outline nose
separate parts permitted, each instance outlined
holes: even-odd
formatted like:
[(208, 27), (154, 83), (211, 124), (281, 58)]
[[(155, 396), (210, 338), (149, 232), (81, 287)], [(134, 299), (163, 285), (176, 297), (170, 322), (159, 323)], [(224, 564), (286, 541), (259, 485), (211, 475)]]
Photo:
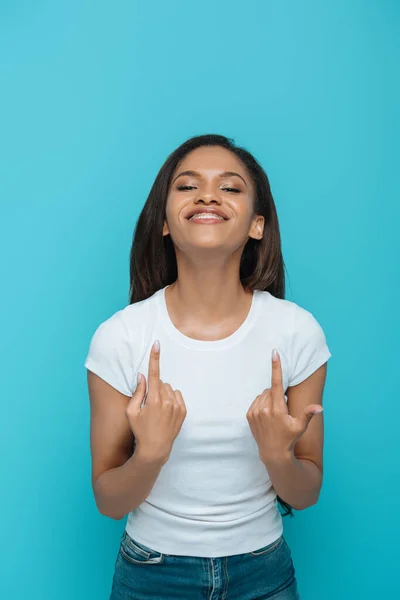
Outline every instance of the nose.
[(214, 192), (214, 191), (210, 189), (211, 190), (205, 191), (206, 190), (201, 190), (197, 199), (196, 198), (196, 203), (199, 202), (203, 202), (207, 204), (211, 203), (212, 202), (216, 203), (220, 203), (217, 196)]

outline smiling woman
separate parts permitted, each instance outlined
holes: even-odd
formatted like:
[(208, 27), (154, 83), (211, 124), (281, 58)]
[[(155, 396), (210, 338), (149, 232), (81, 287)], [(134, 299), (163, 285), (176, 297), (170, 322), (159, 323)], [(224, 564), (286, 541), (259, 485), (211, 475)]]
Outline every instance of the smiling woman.
[(322, 398), (328, 360), (331, 355), (321, 326), (310, 312), (285, 298), (285, 278), (277, 213), (266, 173), (253, 156), (222, 135), (195, 136), (177, 148), (161, 166), (136, 225), (130, 257), (130, 304), (99, 325), (92, 338), (86, 362), (91, 406), (92, 483), (97, 504), (101, 513), (119, 519), (128, 516), (115, 567), (111, 597), (154, 599), (200, 598), (229, 593), (242, 600), (272, 597), (277, 600), (292, 600), (300, 598), (291, 553), (283, 536), (282, 507), (287, 515), (316, 503), (322, 483)]

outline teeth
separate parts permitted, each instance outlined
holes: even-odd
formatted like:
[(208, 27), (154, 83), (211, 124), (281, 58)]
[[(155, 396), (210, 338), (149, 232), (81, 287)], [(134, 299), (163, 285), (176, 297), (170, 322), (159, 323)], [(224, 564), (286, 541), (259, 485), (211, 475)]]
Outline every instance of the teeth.
[(198, 218), (221, 219), (222, 221), (223, 219), (224, 218), (216, 214), (204, 213), (198, 213), (194, 215), (188, 220), (192, 220)]

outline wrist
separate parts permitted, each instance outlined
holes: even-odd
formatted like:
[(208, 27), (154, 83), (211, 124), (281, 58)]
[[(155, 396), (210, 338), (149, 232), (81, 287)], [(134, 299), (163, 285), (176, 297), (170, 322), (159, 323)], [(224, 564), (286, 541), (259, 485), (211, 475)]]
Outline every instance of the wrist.
[(286, 451), (270, 455), (267, 457), (261, 457), (262, 462), (266, 467), (271, 466), (277, 466), (286, 464), (290, 464), (295, 459), (294, 450), (288, 450)]
[(145, 465), (156, 465), (163, 466), (167, 462), (168, 458), (160, 455), (155, 455), (151, 450), (147, 450), (144, 448), (137, 446), (132, 457), (136, 457), (136, 460)]

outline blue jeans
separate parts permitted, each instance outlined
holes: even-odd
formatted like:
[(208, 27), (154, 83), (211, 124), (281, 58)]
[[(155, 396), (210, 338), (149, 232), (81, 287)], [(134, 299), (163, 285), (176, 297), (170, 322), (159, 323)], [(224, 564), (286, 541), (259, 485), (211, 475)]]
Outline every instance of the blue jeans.
[(252, 552), (216, 558), (171, 555), (156, 551), (134, 540), (124, 531), (115, 565), (111, 594), (109, 600), (294, 600), (300, 600), (290, 549), (283, 536), (272, 543)]

